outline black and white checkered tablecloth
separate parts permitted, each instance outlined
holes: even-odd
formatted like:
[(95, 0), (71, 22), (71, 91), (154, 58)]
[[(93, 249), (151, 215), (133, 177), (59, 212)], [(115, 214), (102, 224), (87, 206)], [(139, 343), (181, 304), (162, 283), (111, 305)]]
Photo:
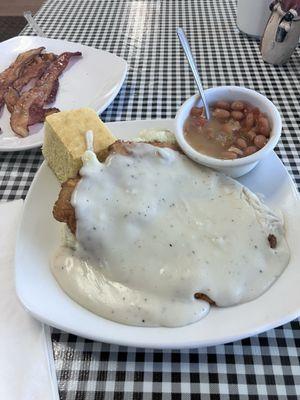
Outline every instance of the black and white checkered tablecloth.
[[(104, 121), (173, 117), (179, 105), (189, 96), (195, 92), (195, 86), (175, 35), (175, 27), (182, 26), (186, 30), (199, 66), (205, 87), (226, 84), (243, 85), (257, 90), (269, 97), (279, 109), (283, 118), (283, 130), (282, 139), (276, 150), (296, 182), (300, 184), (299, 138), (298, 134), (299, 122), (300, 75), (299, 48), (294, 54), (287, 66), (279, 67), (264, 64), (260, 56), (258, 42), (242, 36), (237, 30), (235, 22), (236, 2), (232, 0), (214, 1), (202, 0), (48, 0), (37, 14), (37, 21), (49, 37), (67, 39), (110, 51), (125, 58), (129, 65), (128, 76), (119, 95), (112, 104), (102, 115)], [(299, 360), (300, 332), (298, 320), (255, 337), (230, 344), (196, 350), (172, 351), (147, 351), (94, 342), (54, 330), (52, 336), (61, 399), (73, 400), (88, 399), (122, 400), (157, 399), (295, 399), (300, 397), (300, 371)], [(42, 160), (40, 149), (17, 153), (0, 153), (0, 197), (5, 200), (24, 197)], [(31, 30), (27, 28), (24, 33), (32, 34)]]

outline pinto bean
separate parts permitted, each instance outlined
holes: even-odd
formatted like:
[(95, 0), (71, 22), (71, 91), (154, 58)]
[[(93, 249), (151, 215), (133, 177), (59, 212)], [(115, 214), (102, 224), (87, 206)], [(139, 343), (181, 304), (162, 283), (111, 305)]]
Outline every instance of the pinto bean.
[(222, 131), (225, 133), (230, 135), (232, 132), (232, 124), (230, 123), (224, 123), (222, 126)]
[(248, 146), (244, 151), (244, 155), (247, 156), (248, 156), (254, 153), (258, 150), (256, 146)]
[(251, 130), (247, 132), (246, 131), (245, 136), (252, 142), (256, 136), (256, 133), (252, 130)]
[(252, 112), (251, 112), (247, 114), (245, 118), (245, 128), (249, 130), (253, 127), (255, 121), (254, 120), (254, 116)]
[(260, 149), (264, 147), (267, 141), (267, 138), (263, 135), (257, 135), (254, 139), (254, 143), (256, 147), (258, 147)]
[(222, 157), (225, 159), (235, 159), (239, 156), (234, 152), (230, 151), (226, 151), (222, 152)]
[(198, 118), (192, 118), (191, 120), (191, 124), (196, 127), (203, 127), (207, 122), (207, 121), (204, 117), (200, 117)]
[(239, 156), (243, 156), (243, 151), (240, 149), (236, 147), (232, 146), (229, 146), (231, 147), (227, 150), (230, 152), (233, 152), (237, 154)]
[(270, 135), (270, 126), (268, 118), (264, 117), (260, 117), (258, 118), (257, 129), (258, 133), (267, 137), (271, 136)]
[(254, 113), (254, 118), (257, 119), (258, 119), (261, 113), (260, 112), (259, 108), (255, 107), (252, 109), (253, 115)]
[(213, 112), (212, 114), (215, 118), (223, 120), (229, 118), (230, 116), (230, 115), (229, 111), (228, 111), (224, 109), (216, 108)]
[(224, 109), (228, 111), (230, 110), (230, 103), (225, 101), (218, 101), (214, 104), (214, 108)]
[(231, 114), (232, 118), (236, 120), (236, 121), (240, 121), (244, 118), (244, 114), (240, 111), (231, 111)]
[(191, 111), (190, 112), (191, 115), (194, 116), (199, 117), (203, 115), (203, 107), (192, 107)]
[(237, 146), (238, 147), (243, 150), (244, 149), (247, 147), (247, 143), (245, 139), (241, 138), (238, 138), (235, 143)]
[(231, 109), (235, 111), (240, 111), (244, 110), (245, 106), (245, 104), (241, 101), (235, 101), (231, 103)]

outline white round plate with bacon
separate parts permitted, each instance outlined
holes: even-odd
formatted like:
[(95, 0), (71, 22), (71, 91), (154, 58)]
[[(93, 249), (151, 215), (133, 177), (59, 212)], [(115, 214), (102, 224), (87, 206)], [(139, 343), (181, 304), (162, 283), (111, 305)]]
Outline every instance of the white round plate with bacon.
[(125, 60), (111, 53), (63, 40), (43, 38), (36, 36), (19, 36), (0, 43), (0, 52), (3, 56), (0, 61), (0, 151), (16, 151), (25, 150), (41, 146), (43, 142), (43, 121), (48, 114), (62, 110), (79, 108), (83, 106), (88, 106), (100, 113), (104, 111), (114, 99), (118, 93), (124, 81), (127, 70), (127, 64)]

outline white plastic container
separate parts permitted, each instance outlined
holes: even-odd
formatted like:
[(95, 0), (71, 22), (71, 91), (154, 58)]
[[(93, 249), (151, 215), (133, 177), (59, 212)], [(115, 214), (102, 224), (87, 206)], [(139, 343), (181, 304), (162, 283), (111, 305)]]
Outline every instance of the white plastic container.
[(237, 0), (237, 25), (240, 31), (248, 35), (260, 38), (263, 33), (271, 13), (269, 6), (272, 0)]

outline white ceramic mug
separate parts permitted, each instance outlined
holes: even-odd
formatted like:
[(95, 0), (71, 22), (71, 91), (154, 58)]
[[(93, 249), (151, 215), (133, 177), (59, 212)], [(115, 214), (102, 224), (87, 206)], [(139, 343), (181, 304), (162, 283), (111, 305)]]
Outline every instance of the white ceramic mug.
[(237, 0), (237, 25), (240, 31), (248, 35), (260, 38), (263, 33), (271, 13), (269, 6), (272, 0)]

